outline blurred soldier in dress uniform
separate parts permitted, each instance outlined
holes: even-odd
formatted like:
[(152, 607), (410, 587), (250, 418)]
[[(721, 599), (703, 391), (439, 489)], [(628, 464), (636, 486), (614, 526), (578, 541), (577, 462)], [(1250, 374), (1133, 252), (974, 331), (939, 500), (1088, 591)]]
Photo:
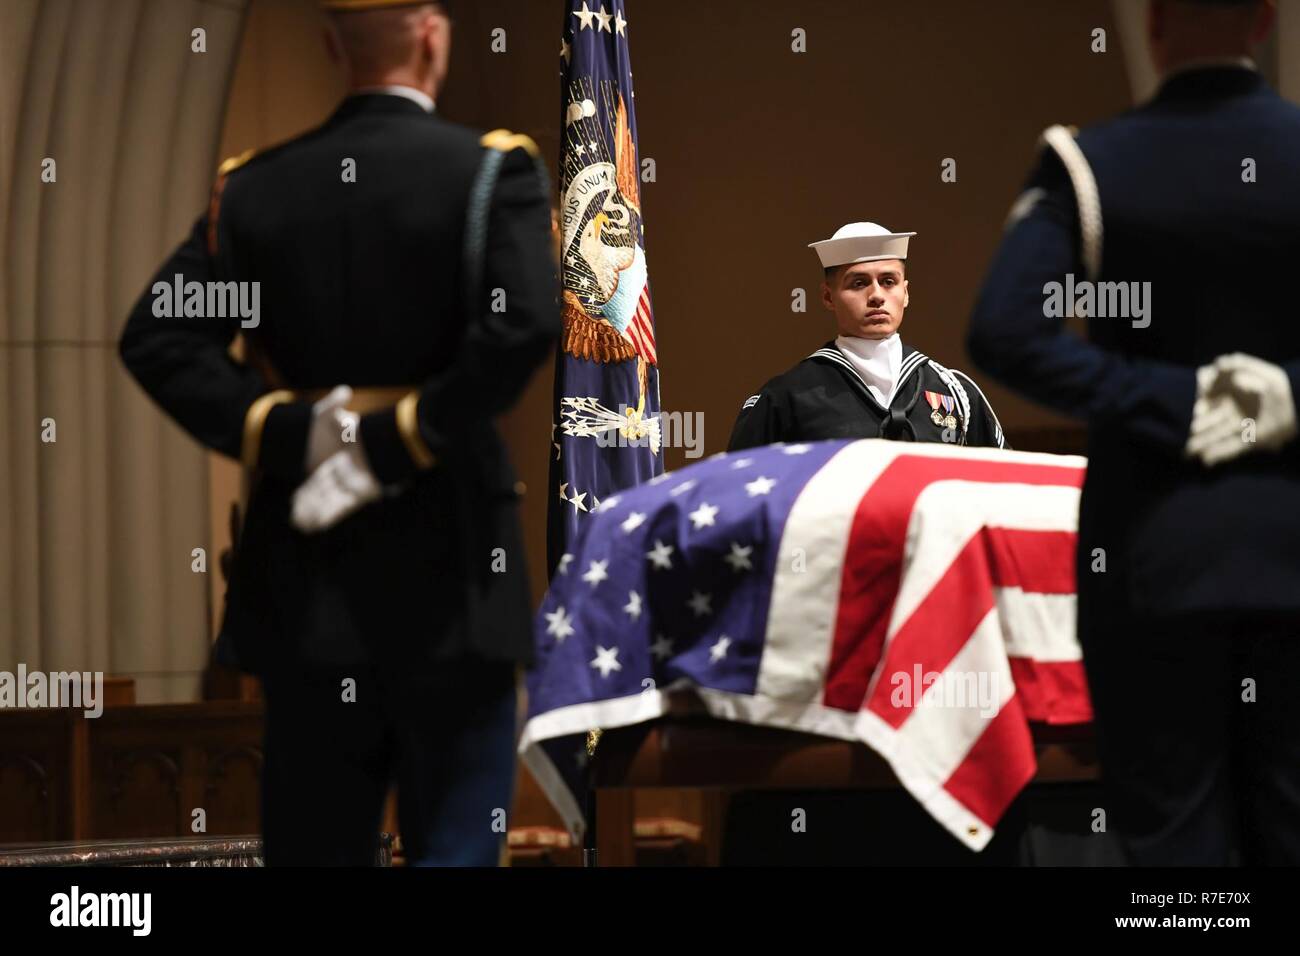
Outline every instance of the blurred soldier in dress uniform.
[(975, 446), (1006, 447), (1000, 424), (979, 387), (964, 373), (946, 368), (917, 350), (904, 345), (898, 331), (909, 303), (906, 263), (912, 233), (894, 233), (874, 223), (853, 223), (840, 228), (831, 239), (811, 244), (823, 266), (822, 306), (835, 317), (839, 335), (785, 373), (771, 380), (744, 402), (729, 443), (729, 451), (773, 443), (846, 438), (881, 438), (909, 441), (947, 442)]
[(439, 118), (433, 102), (447, 72), (451, 25), (444, 3), (328, 0), (331, 50), (349, 71), (351, 93), (322, 126), (286, 144), (223, 164), (208, 210), (154, 281), (261, 283), (258, 326), (244, 329), (247, 361), (228, 355), (239, 317), (159, 317), (148, 289), (137, 303), (120, 341), (121, 359), (152, 398), (199, 442), (244, 462), (253, 487), (232, 574), (220, 643), (263, 680), (267, 703), (263, 807), (266, 861), (271, 864), (370, 864), (390, 781), (397, 782), (403, 844), (411, 863), (494, 865), (499, 859), (513, 782), (517, 667), (531, 661), (531, 609), (516, 509), (520, 490), (491, 420), (514, 403), (560, 333), (546, 176), (531, 139), (501, 131), (484, 135)]
[[(1296, 397), (1300, 392), (1300, 325), (1295, 321), (1294, 270), (1300, 251), (1300, 111), (1267, 88), (1248, 55), (1270, 30), (1276, 10), (1269, 0), (1152, 0), (1148, 41), (1163, 80), (1152, 102), (1077, 135), (1059, 126), (1045, 132), (1042, 157), (1013, 213), (973, 317), (969, 348), (982, 368), (1031, 397), (1089, 423), (1089, 467), (1081, 505), (1078, 548), (1078, 625), (1095, 709), (1102, 770), (1111, 797), (1107, 822), (1138, 864), (1227, 864), (1233, 861), (1300, 864), (1300, 447), (1296, 440)], [(1088, 341), (1067, 332), (1058, 299), (1062, 287), (1088, 324)]]

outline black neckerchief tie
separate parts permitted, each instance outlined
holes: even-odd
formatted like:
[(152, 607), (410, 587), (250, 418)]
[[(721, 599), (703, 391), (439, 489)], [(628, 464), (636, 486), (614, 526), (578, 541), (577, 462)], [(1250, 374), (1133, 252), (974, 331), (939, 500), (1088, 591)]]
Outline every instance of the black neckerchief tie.
[(919, 375), (913, 375), (913, 389), (912, 394), (905, 407), (901, 409), (891, 407), (886, 410), (886, 415), (880, 425), (880, 437), (887, 440), (910, 441), (916, 441), (917, 437), (909, 416), (919, 399), (921, 392)]

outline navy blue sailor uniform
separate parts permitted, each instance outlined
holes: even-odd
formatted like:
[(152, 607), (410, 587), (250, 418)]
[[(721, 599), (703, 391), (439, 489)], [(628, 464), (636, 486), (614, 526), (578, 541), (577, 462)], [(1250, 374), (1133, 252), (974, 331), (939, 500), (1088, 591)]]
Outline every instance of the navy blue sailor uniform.
[[(1109, 823), (1136, 864), (1221, 865), (1236, 862), (1300, 864), (1300, 444), (1253, 453), (1210, 470), (1184, 455), (1197, 393), (1196, 370), (1225, 354), (1242, 351), (1282, 367), (1300, 396), (1300, 324), (1294, 321), (1293, 275), (1300, 256), (1300, 110), (1272, 92), (1249, 63), (1202, 65), (1171, 75), (1150, 102), (1081, 133), (1056, 126), (1044, 134), (1042, 155), (1013, 211), (972, 318), (968, 348), (980, 366), (1014, 390), (1088, 423), (1088, 470), (1080, 506), (1077, 567), (1078, 631), (1094, 707), (1103, 781), (1110, 791)], [(1096, 292), (1084, 339), (1068, 330), (1058, 310), (1044, 307), (1046, 290), (1070, 284)], [(1131, 306), (1126, 315), (1101, 314), (1101, 289), (1125, 289)], [(1258, 700), (1243, 701), (1246, 681), (1258, 687)]]
[[(267, 702), (263, 819), (267, 863), (364, 864), (375, 860), (378, 824), (390, 779), (397, 779), (404, 846), (411, 862), (494, 864), (501, 838), (479, 822), (510, 803), (517, 669), (532, 660), (531, 605), (518, 512), (521, 490), (492, 419), (510, 407), (556, 343), (561, 328), (545, 172), (531, 139), (501, 130), (484, 134), (448, 122), (402, 94), (366, 93), (349, 96), (323, 125), (285, 144), (223, 164), (208, 210), (140, 296), (120, 338), (120, 355), (131, 374), (166, 413), (203, 445), (244, 462), (251, 485), (247, 514), (232, 565), (220, 643), (241, 668), (261, 676)], [(313, 402), (340, 383), (353, 387), (362, 451), (386, 493), (325, 532), (305, 535), (291, 524), (291, 496), (304, 481)], [(177, 274), (189, 281), (260, 283), (261, 324), (244, 330), (245, 361), (228, 354), (240, 317), (159, 318), (149, 288)], [(491, 309), (487, 290), (503, 290), (506, 310)], [(340, 702), (343, 680), (354, 681), (355, 702)], [(355, 161), (355, 181), (341, 177), (341, 163)]]
[(887, 409), (873, 393), (861, 375), (832, 339), (788, 371), (770, 380), (743, 404), (727, 448), (731, 451), (779, 442), (874, 438), (909, 441), (944, 442), (980, 447), (1009, 447), (995, 413), (977, 384), (963, 372), (945, 367), (919, 351), (904, 345), (895, 391)]

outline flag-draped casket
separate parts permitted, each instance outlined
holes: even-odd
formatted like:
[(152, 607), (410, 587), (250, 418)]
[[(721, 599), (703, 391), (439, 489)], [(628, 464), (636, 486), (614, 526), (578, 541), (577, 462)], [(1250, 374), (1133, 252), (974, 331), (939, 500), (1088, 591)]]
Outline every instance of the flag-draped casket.
[(668, 712), (672, 693), (688, 687), (714, 717), (859, 741), (881, 753), (905, 786), (937, 820), (974, 850), (986, 845), (1003, 810), (1036, 772), (1030, 721), (1069, 725), (1092, 719), (1073, 620), (1077, 507), (1086, 461), (1073, 457), (872, 440), (771, 446), (708, 459), (604, 499), (562, 558), (537, 620), (539, 664), (528, 680), (531, 704), (519, 751), (572, 829), (584, 826), (575, 791), (586, 755), (572, 735), (649, 720)]

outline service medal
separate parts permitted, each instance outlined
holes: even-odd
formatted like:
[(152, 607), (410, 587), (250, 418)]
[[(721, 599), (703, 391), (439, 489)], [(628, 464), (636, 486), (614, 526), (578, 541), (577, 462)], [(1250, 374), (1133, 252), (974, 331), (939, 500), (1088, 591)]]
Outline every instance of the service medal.
[(924, 391), (923, 393), (927, 403), (932, 409), (931, 421), (937, 426), (942, 427), (944, 416), (940, 408), (946, 397), (931, 391)]

